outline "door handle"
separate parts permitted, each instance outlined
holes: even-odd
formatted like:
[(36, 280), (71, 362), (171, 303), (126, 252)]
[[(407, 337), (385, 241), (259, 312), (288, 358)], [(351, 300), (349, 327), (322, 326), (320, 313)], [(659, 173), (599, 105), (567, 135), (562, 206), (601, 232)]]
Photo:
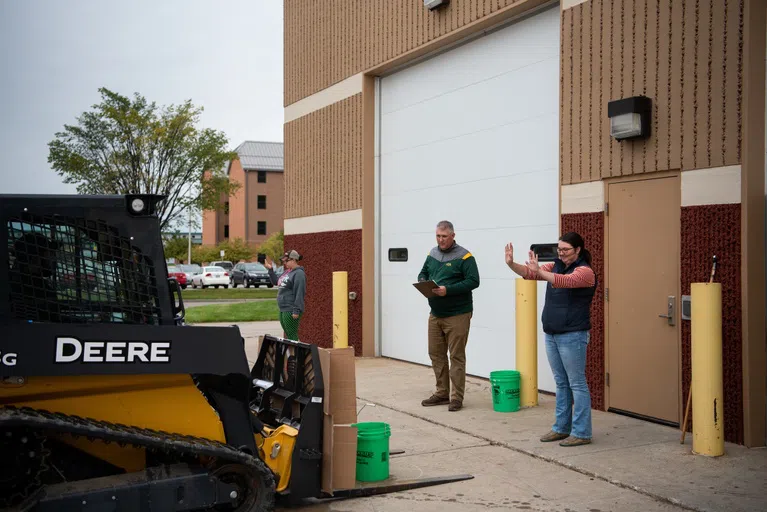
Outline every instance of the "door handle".
[(668, 321), (668, 325), (673, 326), (675, 325), (675, 296), (669, 296), (667, 302), (667, 314), (663, 314), (657, 315), (661, 318), (666, 318)]

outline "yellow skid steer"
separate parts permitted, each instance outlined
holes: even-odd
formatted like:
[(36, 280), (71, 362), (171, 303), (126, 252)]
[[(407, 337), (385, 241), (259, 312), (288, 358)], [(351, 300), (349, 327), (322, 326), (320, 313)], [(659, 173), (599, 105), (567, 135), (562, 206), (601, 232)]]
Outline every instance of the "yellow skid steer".
[[(156, 212), (162, 196), (84, 196), (0, 195), (0, 283), (0, 510), (41, 511), (97, 510), (154, 511), (207, 510), (270, 511), (278, 499), (292, 502), (331, 496), (321, 491), (324, 387), (317, 346), (266, 336), (254, 366), (249, 368), (239, 328), (186, 326), (180, 287), (168, 274)], [(470, 475), (335, 490), (332, 498), (358, 497), (468, 479)]]

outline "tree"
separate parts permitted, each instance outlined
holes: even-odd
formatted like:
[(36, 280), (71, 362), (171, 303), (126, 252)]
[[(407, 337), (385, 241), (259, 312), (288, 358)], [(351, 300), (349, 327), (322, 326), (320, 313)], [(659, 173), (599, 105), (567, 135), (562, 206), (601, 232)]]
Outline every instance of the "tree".
[(166, 199), (157, 206), (162, 230), (192, 207), (195, 211), (219, 209), (221, 194), (234, 195), (241, 185), (229, 181), (224, 169), (226, 162), (237, 158), (237, 153), (225, 150), (228, 141), (223, 132), (207, 128), (199, 130), (196, 126), (203, 108), (195, 107), (189, 99), (180, 105), (172, 105), (159, 108), (137, 93), (132, 100), (105, 88), (99, 88), (102, 101), (77, 118), (78, 125), (66, 125), (49, 144), (49, 162), (65, 183), (77, 185), (77, 191), (82, 194), (121, 194), (138, 193), (163, 195)]
[(188, 257), (188, 237), (184, 236), (177, 232), (164, 240), (164, 250), (166, 258), (174, 258), (177, 260), (182, 260), (186, 261)]
[(272, 234), (259, 246), (258, 252), (266, 254), (271, 259), (274, 261), (278, 261), (280, 256), (284, 253), (284, 235), (283, 230)]
[[(245, 241), (240, 238), (236, 238), (232, 240), (227, 240), (221, 243), (216, 246), (216, 259), (231, 261), (234, 263), (241, 261), (249, 261), (253, 259), (255, 254), (255, 249), (247, 244)], [(219, 250), (224, 250), (225, 254), (223, 258), (221, 258)]]
[(209, 262), (217, 260), (219, 257), (219, 253), (215, 246), (194, 246), (192, 253), (192, 262), (202, 265), (205, 262)]
[[(237, 239), (224, 241), (215, 246), (198, 246), (193, 249), (192, 260), (197, 263), (217, 261), (220, 260), (231, 261), (234, 263), (241, 261), (253, 261), (256, 252), (255, 249), (247, 244), (240, 238), (235, 238)], [(225, 254), (223, 258), (219, 255), (221, 250), (225, 250)]]

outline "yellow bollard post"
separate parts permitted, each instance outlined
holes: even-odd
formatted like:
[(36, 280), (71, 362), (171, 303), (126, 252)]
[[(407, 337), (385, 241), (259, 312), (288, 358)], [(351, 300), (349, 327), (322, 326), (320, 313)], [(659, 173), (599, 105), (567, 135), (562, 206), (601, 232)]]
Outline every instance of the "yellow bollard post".
[(710, 456), (720, 456), (724, 454), (723, 382), (722, 353), (722, 292), (721, 283), (691, 283), (691, 354), (693, 426), (692, 453)]
[(520, 374), (520, 407), (538, 406), (537, 350), (537, 281), (518, 278), (516, 282), (516, 367)]
[(337, 271), (333, 273), (333, 348), (344, 348), (348, 346), (348, 275), (346, 271)]

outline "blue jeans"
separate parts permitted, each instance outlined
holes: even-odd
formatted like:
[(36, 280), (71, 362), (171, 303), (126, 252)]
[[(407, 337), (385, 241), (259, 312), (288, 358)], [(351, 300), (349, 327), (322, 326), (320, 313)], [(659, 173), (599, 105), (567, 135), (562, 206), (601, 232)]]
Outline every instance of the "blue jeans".
[(555, 422), (552, 428), (556, 433), (567, 434), (580, 438), (590, 439), (592, 435), (591, 400), (585, 374), (586, 354), (590, 331), (577, 331), (561, 334), (545, 335), (546, 352), (556, 385), (556, 397)]

